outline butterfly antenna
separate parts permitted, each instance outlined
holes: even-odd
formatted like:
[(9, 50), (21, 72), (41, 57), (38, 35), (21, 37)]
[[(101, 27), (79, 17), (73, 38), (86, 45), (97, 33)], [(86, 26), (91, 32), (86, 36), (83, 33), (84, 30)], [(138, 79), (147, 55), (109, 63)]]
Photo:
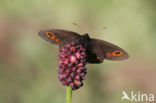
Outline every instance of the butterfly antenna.
[(82, 28), (82, 27), (75, 23), (72, 24), (78, 27), (78, 28), (82, 30), (86, 33), (87, 33), (86, 30), (87, 29)]
[(103, 28), (99, 28), (89, 33), (90, 34), (92, 34), (98, 32), (100, 30), (105, 30), (107, 28), (105, 27), (101, 27)]

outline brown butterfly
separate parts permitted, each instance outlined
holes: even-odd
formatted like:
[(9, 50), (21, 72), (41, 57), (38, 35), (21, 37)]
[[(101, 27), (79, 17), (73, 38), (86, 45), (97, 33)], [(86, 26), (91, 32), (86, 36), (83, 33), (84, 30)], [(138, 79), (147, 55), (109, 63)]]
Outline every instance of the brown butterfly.
[(108, 42), (102, 40), (91, 38), (90, 38), (88, 34), (81, 35), (77, 33), (71, 31), (56, 29), (52, 29), (48, 30), (41, 30), (39, 33), (40, 36), (47, 41), (48, 41), (53, 44), (58, 44), (60, 47), (61, 48), (64, 44), (75, 41), (74, 42), (78, 43), (76, 44), (80, 44), (86, 49), (87, 59), (88, 63), (102, 63), (104, 59), (113, 60), (123, 60), (128, 58), (129, 57), (128, 53), (124, 51), (124, 50), (117, 46)]

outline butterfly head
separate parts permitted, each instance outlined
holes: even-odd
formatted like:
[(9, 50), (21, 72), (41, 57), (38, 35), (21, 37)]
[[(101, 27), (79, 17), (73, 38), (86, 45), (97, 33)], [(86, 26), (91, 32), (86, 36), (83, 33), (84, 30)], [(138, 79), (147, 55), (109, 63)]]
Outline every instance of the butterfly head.
[(83, 35), (82, 35), (79, 41), (79, 42), (85, 49), (87, 46), (87, 44), (90, 39), (89, 35), (87, 33)]
[(90, 38), (88, 34), (87, 33), (81, 36), (83, 37), (81, 38), (88, 39)]

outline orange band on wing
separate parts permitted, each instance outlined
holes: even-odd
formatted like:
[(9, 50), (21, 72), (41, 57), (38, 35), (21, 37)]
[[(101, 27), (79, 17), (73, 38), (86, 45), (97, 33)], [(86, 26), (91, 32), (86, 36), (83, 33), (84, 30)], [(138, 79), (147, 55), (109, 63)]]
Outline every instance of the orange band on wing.
[(112, 57), (112, 53), (108, 53), (110, 52), (106, 53), (106, 56), (111, 57)]
[(124, 53), (121, 51), (113, 51), (112, 54), (114, 56), (120, 56)]
[(60, 40), (61, 39), (57, 38), (56, 37), (55, 42), (60, 42)]
[(54, 34), (51, 38), (51, 39), (55, 39), (56, 38)]
[(56, 37), (53, 33), (49, 32), (46, 32), (46, 35), (48, 38), (55, 39)]
[(50, 32), (46, 32), (46, 35), (48, 38), (52, 36), (48, 34), (52, 34)]

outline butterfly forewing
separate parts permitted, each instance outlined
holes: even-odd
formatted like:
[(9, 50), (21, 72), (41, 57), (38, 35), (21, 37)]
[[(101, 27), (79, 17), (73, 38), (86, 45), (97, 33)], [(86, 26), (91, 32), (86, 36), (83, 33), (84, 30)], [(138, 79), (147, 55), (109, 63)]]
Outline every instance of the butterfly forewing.
[(47, 30), (41, 30), (39, 33), (40, 36), (45, 40), (53, 44), (65, 45), (63, 44), (73, 41), (78, 41), (81, 36), (77, 33), (70, 31), (64, 30), (54, 29), (51, 29)]

